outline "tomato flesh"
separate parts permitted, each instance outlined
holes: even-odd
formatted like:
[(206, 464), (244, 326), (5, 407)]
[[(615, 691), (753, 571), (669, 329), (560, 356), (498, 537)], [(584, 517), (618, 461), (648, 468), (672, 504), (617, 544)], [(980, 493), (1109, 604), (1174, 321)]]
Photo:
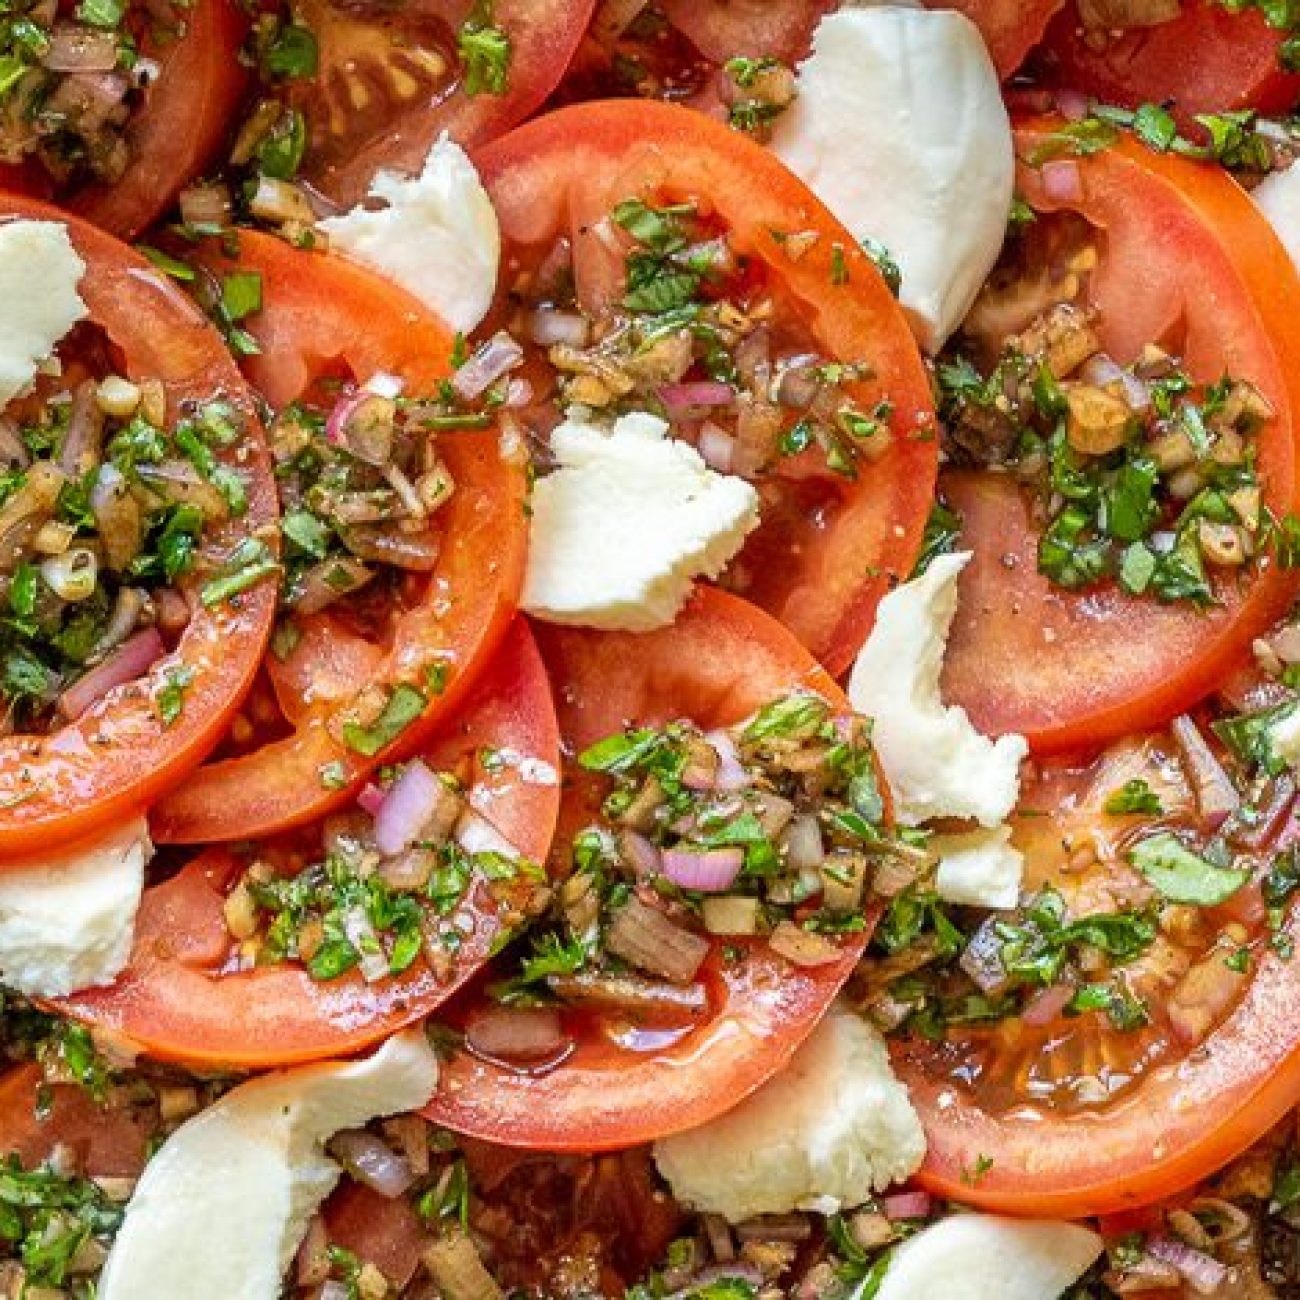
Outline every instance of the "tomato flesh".
[(974, 22), (981, 32), (1000, 77), (1005, 80), (1011, 77), (1023, 64), (1032, 50), (1042, 39), (1052, 17), (1062, 6), (1065, 0), (926, 0), (929, 8), (956, 10)]
[[(975, 553), (962, 578), (961, 598), (945, 665), (944, 688), (986, 732), (1021, 732), (1039, 752), (1089, 748), (1132, 730), (1161, 724), (1209, 692), (1252, 640), (1288, 607), (1296, 589), (1296, 578), (1264, 556), (1251, 574), (1219, 583), (1218, 604), (1205, 611), (1126, 595), (1111, 581), (1075, 593), (1056, 586), (1037, 570), (1037, 534), (1025, 501), (1004, 475), (953, 473), (945, 476), (945, 490), (964, 520), (961, 544)], [(1294, 442), (1300, 356), (1288, 313), (1300, 285), (1282, 247), (1240, 189), (1220, 172), (1164, 157), (1126, 141), (1079, 163), (1084, 200), (1067, 206), (1046, 196), (1041, 171), (1021, 164), (1017, 189), (1040, 213), (1075, 208), (1099, 232), (1101, 259), (1086, 288), (1105, 350), (1123, 365), (1151, 341), (1168, 345), (1194, 380), (1213, 383), (1226, 373), (1248, 380), (1264, 394), (1274, 414), (1257, 434), (1258, 464), (1265, 502), (1280, 517), (1295, 507), (1300, 491)], [(1053, 126), (1029, 122), (1017, 134), (1019, 154), (1028, 157)]]
[[(522, 582), (527, 530), (523, 453), (504, 450), (495, 429), (457, 432), (441, 444), (456, 489), (437, 517), (443, 539), (436, 566), (407, 599), (389, 611), (386, 626), (377, 639), (346, 632), (327, 615), (300, 620), (304, 636), (280, 672), (281, 685), (292, 679), (311, 691), (286, 711), (292, 715), (291, 733), (240, 756), (213, 761), (154, 808), (152, 830), (161, 842), (192, 843), (250, 838), (305, 824), (347, 801), (379, 764), (413, 753), (463, 698), (509, 628)], [(408, 395), (430, 393), (449, 371), (454, 337), (437, 319), (401, 291), (344, 258), (304, 254), (273, 238), (243, 232), (235, 265), (212, 249), (205, 256), (217, 275), (239, 270), (261, 275), (265, 307), (248, 325), (263, 350), (245, 367), (253, 384), (277, 411), (306, 393), (316, 379), (343, 366), (361, 384), (380, 372), (401, 377)], [(366, 687), (393, 689), (400, 683), (418, 683), (427, 703), (422, 715), (377, 755), (363, 755), (335, 738), (339, 718)], [(317, 675), (325, 661), (334, 665), (332, 695), (316, 692)], [(441, 674), (440, 691), (428, 685), (431, 673)]]

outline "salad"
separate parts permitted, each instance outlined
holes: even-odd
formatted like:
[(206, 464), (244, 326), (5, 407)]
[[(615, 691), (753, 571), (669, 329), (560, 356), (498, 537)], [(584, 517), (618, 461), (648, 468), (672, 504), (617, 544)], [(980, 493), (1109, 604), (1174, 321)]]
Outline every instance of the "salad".
[(436, 0), (420, 5), (333, 0), (15, 0), (0, 15), (0, 1300), (1295, 1300), (1300, 1294), (1300, 8), (1259, 0)]

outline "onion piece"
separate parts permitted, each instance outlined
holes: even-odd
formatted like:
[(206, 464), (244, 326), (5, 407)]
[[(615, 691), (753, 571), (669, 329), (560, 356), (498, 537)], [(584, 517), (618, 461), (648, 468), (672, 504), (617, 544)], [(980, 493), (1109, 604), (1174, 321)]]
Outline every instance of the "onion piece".
[(927, 1218), (931, 1214), (932, 1202), (930, 1195), (922, 1190), (897, 1193), (884, 1197), (881, 1204), (885, 1214), (892, 1221)]
[(413, 1185), (414, 1175), (408, 1161), (393, 1150), (378, 1137), (362, 1129), (340, 1131), (331, 1140), (327, 1148), (353, 1179), (388, 1199), (397, 1199)]
[(825, 852), (820, 825), (815, 815), (805, 814), (794, 819), (786, 829), (783, 838), (786, 860), (789, 866), (797, 871), (820, 867), (825, 856)]
[(659, 910), (633, 895), (612, 917), (606, 938), (607, 950), (638, 968), (678, 984), (693, 983), (710, 949), (709, 941), (677, 925)]
[(71, 73), (88, 73), (111, 72), (116, 68), (118, 60), (118, 39), (114, 32), (66, 22), (55, 23), (50, 31), (48, 48), (40, 63), (51, 71)]
[(386, 792), (374, 783), (368, 783), (357, 796), (357, 805), (372, 816), (377, 816), (386, 798)]
[(748, 788), (752, 783), (752, 779), (742, 763), (737, 746), (730, 733), (724, 730), (716, 730), (706, 733), (705, 738), (719, 754), (720, 766), (714, 782), (714, 789), (718, 791), (733, 792)]
[(802, 968), (815, 968), (838, 961), (843, 954), (839, 946), (825, 935), (806, 930), (788, 920), (783, 920), (775, 929), (769, 939), (772, 949), (792, 964)]
[(645, 1022), (672, 1021), (703, 1015), (708, 1007), (707, 992), (702, 984), (679, 985), (628, 975), (606, 975), (586, 972), (573, 975), (551, 977), (548, 983), (553, 992), (565, 1001), (605, 1012), (617, 1012), (636, 1016)]
[(1175, 1268), (1193, 1290), (1201, 1295), (1213, 1295), (1225, 1281), (1229, 1272), (1228, 1267), (1210, 1255), (1174, 1238), (1158, 1237), (1147, 1241), (1145, 1249), (1147, 1254)]
[(471, 356), (455, 373), (450, 384), (457, 397), (468, 402), (477, 399), (497, 380), (522, 363), (525, 354), (519, 344), (506, 331), (498, 331)]
[(555, 1062), (564, 1057), (572, 1045), (572, 1041), (564, 1031), (559, 1012), (554, 1008), (520, 1008), (492, 1007), (473, 1014), (466, 1025), (465, 1041), (470, 1050), (489, 1060), (510, 1064), (515, 1063), (536, 1065)]
[(531, 313), (528, 319), (527, 328), (530, 339), (539, 346), (548, 348), (559, 345), (580, 349), (586, 347), (590, 337), (590, 324), (587, 318), (580, 313), (541, 309)]
[(59, 711), (69, 721), (75, 721), (113, 689), (137, 680), (146, 674), (167, 650), (157, 629), (150, 627), (128, 638), (102, 663), (88, 672), (63, 693), (59, 700)]
[(983, 993), (993, 993), (1005, 987), (1008, 976), (1001, 959), (1002, 941), (997, 931), (997, 924), (991, 917), (979, 927), (967, 945), (959, 960), (959, 965)]
[(1041, 170), (1044, 192), (1048, 198), (1057, 203), (1072, 204), (1081, 202), (1083, 198), (1083, 186), (1081, 170), (1077, 161), (1070, 159), (1057, 159), (1044, 163)]
[(658, 391), (658, 397), (670, 415), (679, 415), (693, 408), (716, 408), (730, 405), (736, 398), (735, 390), (727, 383), (719, 381), (688, 381), (662, 386)]
[(678, 848), (663, 850), (662, 855), (662, 871), (665, 876), (683, 889), (707, 893), (725, 892), (733, 885), (743, 867), (744, 859), (743, 851), (738, 847), (724, 847), (698, 851)]
[(639, 832), (629, 829), (624, 829), (618, 833), (617, 841), (620, 854), (631, 867), (638, 877), (645, 879), (660, 874), (662, 870), (662, 859), (660, 851), (648, 838)]
[(1026, 1006), (1021, 1016), (1022, 1023), (1040, 1028), (1048, 1025), (1060, 1015), (1073, 996), (1073, 990), (1067, 985), (1058, 984), (1049, 987), (1036, 995)]
[(707, 421), (701, 428), (697, 442), (697, 450), (707, 465), (718, 473), (729, 474), (733, 465), (736, 442), (735, 438), (717, 425)]
[(1196, 792), (1200, 813), (1216, 829), (1239, 807), (1240, 797), (1229, 776), (1212, 751), (1192, 718), (1184, 714), (1175, 719), (1170, 727)]
[(396, 855), (419, 839), (424, 828), (434, 816), (445, 796), (458, 804), (456, 797), (430, 768), (418, 758), (408, 763), (389, 790), (375, 817), (375, 843), (380, 852), (386, 856)]

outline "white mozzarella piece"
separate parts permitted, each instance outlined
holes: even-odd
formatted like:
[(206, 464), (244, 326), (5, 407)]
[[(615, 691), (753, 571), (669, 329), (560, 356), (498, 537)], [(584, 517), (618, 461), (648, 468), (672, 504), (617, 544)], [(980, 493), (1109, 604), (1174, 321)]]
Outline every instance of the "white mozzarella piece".
[(978, 733), (963, 708), (942, 703), (940, 681), (947, 638), (957, 606), (957, 581), (971, 554), (939, 555), (923, 575), (897, 588), (881, 601), (874, 630), (861, 650), (849, 681), (849, 695), (855, 709), (874, 720), (873, 740), (895, 799), (896, 814), (901, 824), (914, 826), (936, 818), (970, 818), (988, 828), (1000, 824), (1014, 808), (1019, 789), (1019, 766), (1028, 749), (1024, 738), (1013, 733), (994, 740)]
[(936, 891), (943, 900), (956, 904), (1003, 910), (1017, 906), (1023, 876), (1024, 856), (1011, 843), (1011, 830), (1006, 825), (991, 829), (980, 829), (958, 834), (933, 836), (929, 845), (940, 857), (936, 877)]
[(894, 1252), (875, 1300), (1057, 1300), (1098, 1258), (1104, 1246), (1100, 1235), (1079, 1225), (1054, 1221), (1015, 1220), (976, 1213), (962, 1213), (943, 1219), (902, 1243)]
[(459, 146), (444, 136), (433, 146), (420, 176), (406, 177), (384, 169), (377, 173), (370, 189), (370, 202), (385, 205), (374, 209), (362, 205), (341, 216), (319, 222), (334, 248), (343, 250), (404, 287), (454, 329), (468, 334), (486, 317), (495, 293), (500, 256), (500, 233), (496, 213), (473, 164)]
[(1294, 167), (1271, 173), (1250, 192), (1251, 197), (1274, 229), (1294, 264), (1300, 269), (1300, 167)]
[(671, 623), (688, 597), (696, 577), (715, 578), (735, 556), (759, 520), (757, 491), (746, 480), (712, 471), (691, 445), (668, 437), (668, 425), (650, 414), (622, 416), (610, 432), (575, 418), (556, 428), (550, 441), (558, 468), (536, 482), (532, 503), (531, 548), (521, 605), (531, 614), (547, 621), (613, 630), (646, 631)]
[(1267, 743), (1278, 758), (1295, 769), (1300, 769), (1300, 705), (1296, 705), (1272, 722), (1267, 731)]
[(857, 239), (883, 243), (902, 271), (900, 300), (923, 347), (935, 353), (961, 322), (1000, 254), (1013, 195), (1014, 155), (1010, 125), (995, 71), (977, 28), (960, 13), (898, 6), (845, 6), (825, 17), (815, 31), (812, 54), (798, 69), (798, 98), (775, 121), (771, 147), (817, 194)]
[(343, 1172), (325, 1152), (324, 1143), (337, 1131), (357, 1127), (377, 1117), (416, 1109), (427, 1102), (437, 1082), (437, 1061), (421, 1029), (391, 1038), (371, 1057), (355, 1062), (312, 1065), (265, 1075), (243, 1084), (178, 1128), (146, 1166), (107, 1260), (98, 1291), (99, 1300), (277, 1300), (284, 1275), (306, 1231), (308, 1222)]
[(731, 1111), (700, 1128), (659, 1140), (653, 1149), (656, 1163), (678, 1199), (696, 1208), (738, 1222), (762, 1214), (808, 1209), (828, 1213), (863, 1204), (877, 1191), (914, 1173), (925, 1155), (925, 1138), (905, 1089), (892, 1072), (883, 1039), (870, 1025), (849, 1011), (834, 1007), (783, 1071)]
[(72, 245), (67, 226), (60, 222), (21, 219), (0, 224), (0, 406), (28, 390), (39, 368), (74, 324), (86, 317), (89, 312), (77, 289), (87, 267)]
[(28, 856), (0, 870), (0, 981), (31, 997), (56, 997), (111, 983), (128, 961), (147, 865), (153, 851), (145, 820), (137, 816), (103, 837), (52, 852)]

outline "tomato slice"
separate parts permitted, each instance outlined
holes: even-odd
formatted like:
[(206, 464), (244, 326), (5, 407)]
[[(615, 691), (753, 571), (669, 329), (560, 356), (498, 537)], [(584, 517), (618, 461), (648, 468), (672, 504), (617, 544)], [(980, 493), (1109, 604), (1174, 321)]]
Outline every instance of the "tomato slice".
[(52, 1157), (56, 1147), (71, 1147), (81, 1168), (98, 1177), (128, 1178), (137, 1176), (146, 1162), (153, 1125), (147, 1113), (120, 1107), (106, 1108), (97, 1103), (85, 1088), (70, 1084), (46, 1086), (39, 1065), (16, 1066), (0, 1077), (0, 1151), (17, 1157), (24, 1168), (31, 1169)]
[[(201, 578), (191, 575), (177, 583), (189, 606), (189, 622), (173, 652), (158, 660), (144, 677), (111, 690), (76, 720), (45, 735), (12, 734), (0, 739), (0, 854), (22, 853), (88, 835), (144, 807), (191, 770), (214, 748), (253, 679), (271, 627), (275, 602), (274, 584), (262, 581), (236, 599), (205, 606), (200, 598)], [(219, 454), (220, 461), (246, 481), (247, 511), (210, 532), (212, 554), (227, 557), (249, 535), (274, 533), (278, 509), (270, 464), (252, 396), (214, 330), (167, 278), (115, 239), (79, 220), (37, 203), (5, 196), (5, 217), (64, 221), (88, 271), (79, 287), (93, 326), (102, 332), (127, 377), (162, 381), (171, 420), (185, 405), (222, 397), (240, 409), (247, 433)], [(157, 699), (176, 673), (189, 675), (182, 711), (168, 724)]]
[(196, 0), (182, 8), (184, 31), (178, 38), (159, 37), (145, 23), (141, 33), (141, 54), (158, 62), (160, 71), (126, 132), (132, 161), (123, 177), (114, 184), (93, 184), (81, 188), (66, 200), (72, 211), (122, 237), (131, 239), (164, 214), (182, 188), (204, 171), (222, 143), (248, 80), (239, 56), (249, 22), (238, 0)]
[[(1296, 590), (1296, 578), (1263, 558), (1252, 577), (1218, 582), (1218, 604), (1206, 611), (1125, 594), (1111, 581), (1075, 593), (1055, 586), (1037, 570), (1037, 534), (1025, 502), (1004, 478), (956, 473), (945, 475), (943, 490), (964, 518), (962, 544), (975, 552), (962, 580), (961, 598), (945, 665), (945, 689), (987, 732), (1022, 732), (1040, 752), (1094, 746), (1132, 730), (1159, 724), (1207, 693), (1261, 631), (1286, 609)], [(1054, 201), (1045, 192), (1042, 171), (1021, 164), (1016, 188), (1038, 212), (1074, 211), (1100, 232), (1100, 264), (1088, 282), (1085, 298), (1100, 313), (1098, 326), (1105, 351), (1122, 364), (1134, 360), (1147, 342), (1160, 342), (1176, 354), (1194, 381), (1211, 383), (1228, 373), (1246, 379), (1264, 394), (1274, 413), (1257, 434), (1258, 464), (1265, 503), (1281, 518), (1300, 500), (1295, 448), (1300, 346), (1290, 315), (1300, 285), (1283, 249), (1241, 189), (1220, 171), (1164, 157), (1127, 140), (1078, 163), (1084, 198), (1073, 205)], [(1051, 121), (1022, 123), (1017, 136), (1019, 154), (1027, 157), (1053, 128)]]
[[(1234, 866), (1255, 871), (1257, 879), (1219, 907), (1194, 917), (1186, 930), (1163, 926), (1149, 957), (1139, 957), (1124, 981), (1141, 992), (1150, 1011), (1147, 1026), (1113, 1029), (1102, 1012), (1005, 1022), (987, 1029), (956, 1027), (944, 1041), (927, 1042), (919, 1035), (892, 1041), (893, 1060), (922, 1116), (930, 1146), (917, 1181), (940, 1196), (998, 1212), (1039, 1217), (1079, 1218), (1128, 1210), (1176, 1193), (1216, 1171), (1246, 1149), (1294, 1107), (1300, 1073), (1300, 966), (1278, 954), (1300, 934), (1300, 917), (1293, 908), (1276, 936), (1265, 927), (1257, 876), (1294, 834), (1294, 804), (1276, 820), (1290, 826), (1266, 847), (1252, 850), (1233, 840)], [(1013, 838), (1026, 854), (1026, 880), (1058, 889), (1070, 903), (1070, 917), (1108, 910), (1133, 887), (1118, 859), (1133, 842), (1132, 817), (1106, 816), (1099, 805), (1129, 777), (1144, 771), (1158, 789), (1161, 771), (1169, 772), (1167, 741), (1146, 736), (1115, 747), (1088, 769), (1045, 766), (1025, 788)], [(1226, 965), (1225, 928), (1235, 923), (1251, 959), (1245, 972)], [(1080, 845), (1095, 846), (1101, 869), (1070, 861)], [(1165, 817), (1181, 816), (1173, 801), (1192, 798), (1160, 790)], [(1179, 954), (1187, 933), (1207, 946)], [(1101, 1097), (1088, 1102), (1085, 1082)], [(1172, 823), (1155, 818), (1152, 829)]]
[(433, 142), (445, 132), (468, 149), (488, 142), (531, 114), (558, 84), (578, 46), (594, 8), (594, 0), (497, 0), (491, 7), (491, 22), (509, 44), (501, 91), (478, 87), (458, 48), (458, 37), (475, 12), (474, 0), (435, 0), (407, 11), (383, 4), (341, 5), (328, 0), (306, 0), (298, 9), (299, 20), (314, 30), (319, 46), (319, 70), (315, 78), (291, 84), (288, 98), (307, 118), (308, 146), (300, 175), (333, 201), (346, 206), (362, 200), (378, 168), (418, 173)]
[[(829, 362), (864, 363), (870, 373), (845, 385), (845, 391), (861, 411), (879, 410), (889, 442), (850, 479), (821, 469), (801, 469), (802, 458), (794, 458), (760, 481), (763, 521), (732, 565), (730, 583), (741, 594), (783, 622), (835, 673), (848, 667), (871, 625), (879, 598), (912, 570), (929, 511), (937, 459), (933, 412), (924, 369), (901, 311), (858, 245), (797, 179), (754, 141), (688, 109), (654, 102), (615, 101), (573, 106), (535, 120), (481, 152), (477, 160), (501, 221), (507, 264), (531, 269), (562, 239), (571, 240), (580, 306), (591, 317), (613, 310), (624, 294), (625, 266), (597, 236), (600, 225), (620, 201), (687, 202), (719, 223), (749, 277), (766, 279), (778, 304), (774, 329), (798, 327)], [(504, 283), (497, 312), (511, 311), (510, 283)], [(554, 377), (548, 368), (538, 391), (554, 391)], [(789, 256), (786, 236), (797, 233), (796, 256)]]
[[(501, 927), (500, 909), (480, 881), (462, 902), (468, 934), (447, 977), (440, 979), (421, 961), (393, 978), (369, 984), (355, 973), (319, 983), (297, 965), (270, 965), (232, 974), (219, 971), (231, 942), (223, 915), (224, 894), (241, 872), (241, 861), (221, 849), (202, 853), (171, 879), (145, 892), (131, 961), (113, 986), (60, 1001), (59, 1012), (125, 1035), (154, 1056), (199, 1064), (261, 1068), (356, 1052), (430, 1013), (485, 962)], [(558, 735), (545, 668), (525, 624), (519, 620), (463, 710), (445, 725), (422, 755), (435, 772), (470, 763), (475, 777), (469, 800), (524, 857), (541, 863), (549, 850), (560, 799), (557, 782), (538, 776), (532, 765), (513, 761), (486, 769), (477, 756), (488, 749), (558, 765)]]
[[(716, 941), (699, 978), (708, 986), (709, 1018), (671, 1043), (634, 1053), (593, 1034), (582, 1039), (563, 1063), (546, 1073), (511, 1072), (460, 1049), (442, 1071), (438, 1093), (423, 1114), (451, 1130), (507, 1145), (555, 1151), (597, 1151), (625, 1147), (701, 1123), (737, 1102), (780, 1068), (815, 1025), (849, 974), (865, 943), (861, 935), (846, 940), (842, 958), (818, 968), (792, 968), (760, 940)], [(685, 716), (706, 727), (734, 724), (772, 700), (795, 689), (814, 690), (838, 708), (849, 707), (833, 681), (782, 627), (745, 602), (704, 587), (671, 628), (639, 636), (547, 628), (538, 632), (560, 712), (560, 729), (568, 752), (578, 751), (630, 723), (654, 725)], [(566, 784), (559, 843), (565, 843), (596, 814), (599, 798), (590, 780)], [(484, 997), (471, 989), (452, 1015), (457, 1020)], [(743, 945), (744, 959), (725, 960), (723, 948)]]
[(979, 27), (1000, 77), (1005, 80), (1011, 77), (1023, 64), (1031, 51), (1043, 38), (1052, 17), (1064, 4), (1066, 0), (926, 0), (928, 8), (949, 9), (961, 12)]
[(668, 19), (709, 62), (721, 65), (735, 56), (774, 57), (791, 64), (806, 55), (817, 21), (836, 6), (831, 0), (666, 0), (662, 9)]
[[(507, 447), (494, 429), (458, 432), (440, 444), (456, 490), (439, 514), (443, 539), (435, 568), (407, 591), (376, 638), (346, 631), (325, 615), (296, 620), (303, 637), (277, 670), (290, 733), (248, 753), (210, 763), (155, 808), (152, 830), (160, 841), (189, 843), (258, 837), (313, 820), (348, 800), (378, 765), (414, 752), (464, 696), (510, 625), (523, 575), (526, 529), (523, 451)], [(247, 323), (262, 352), (245, 363), (250, 380), (275, 410), (306, 394), (316, 380), (347, 370), (359, 384), (382, 372), (403, 379), (407, 395), (429, 394), (450, 369), (453, 335), (422, 306), (378, 276), (342, 258), (302, 253), (273, 238), (242, 231), (237, 263), (211, 248), (202, 257), (217, 276), (237, 271), (260, 274), (265, 307)], [(394, 690), (405, 682), (427, 697), (423, 713), (377, 754), (363, 755), (336, 738), (338, 724), (365, 688)], [(331, 690), (317, 689), (328, 664)]]
[(1048, 82), (1061, 88), (1079, 91), (1108, 103), (1136, 107), (1144, 103), (1169, 103), (1183, 124), (1190, 125), (1195, 115), (1253, 108), (1266, 113), (1289, 111), (1300, 91), (1300, 76), (1282, 66), (1281, 50), (1286, 34), (1269, 25), (1259, 7), (1247, 6), (1237, 13), (1215, 0), (1185, 0), (1180, 16), (1165, 22), (1115, 35), (1086, 39), (1081, 29), (1078, 4), (1071, 0), (1050, 27), (1044, 46), (1043, 70)]

